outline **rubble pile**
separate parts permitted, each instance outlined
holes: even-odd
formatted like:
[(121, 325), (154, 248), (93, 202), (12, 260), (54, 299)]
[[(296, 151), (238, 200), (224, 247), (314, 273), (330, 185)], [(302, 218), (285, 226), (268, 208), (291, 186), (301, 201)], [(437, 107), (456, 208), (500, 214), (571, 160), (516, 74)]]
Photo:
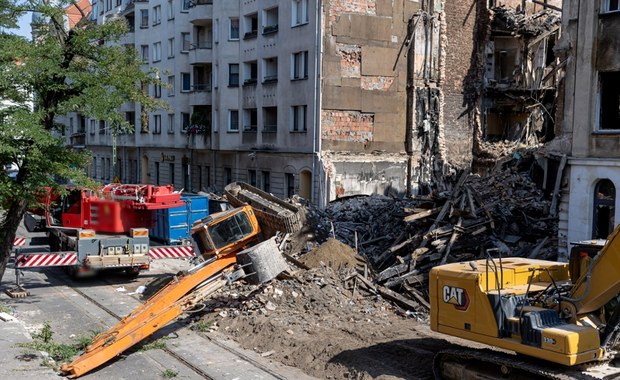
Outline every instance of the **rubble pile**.
[[(416, 330), (416, 317), (427, 318), (406, 311), (386, 301), (381, 296), (368, 293), (360, 287), (355, 279), (356, 270), (347, 266), (339, 270), (324, 265), (308, 270), (298, 270), (258, 286), (236, 282), (225, 290), (221, 290), (214, 299), (206, 301), (206, 314), (199, 316), (203, 323), (194, 325), (198, 329), (207, 325), (209, 334), (224, 334), (232, 338), (245, 348), (253, 350), (262, 356), (302, 369), (305, 373), (318, 378), (339, 378), (368, 379), (373, 378), (372, 373), (389, 371), (403, 378), (416, 371), (420, 361), (426, 362), (429, 373), (434, 352), (447, 344), (442, 341), (433, 342), (423, 359), (402, 361), (402, 355), (409, 353), (419, 353), (419, 348), (400, 339), (419, 339), (421, 334)], [(376, 360), (376, 352), (367, 347), (380, 347), (384, 350), (380, 360)], [(390, 348), (394, 351), (394, 357), (386, 356)], [(417, 341), (418, 345), (426, 343)]]
[(518, 12), (514, 9), (504, 6), (492, 8), (492, 12), (494, 13), (493, 24), (494, 29), (510, 32), (517, 32), (525, 35), (534, 36), (539, 35), (552, 30), (557, 29), (561, 22), (561, 13), (556, 11), (549, 10), (545, 10), (532, 14), (526, 14), (522, 12)]
[(418, 197), (406, 200), (377, 196), (354, 197), (333, 202), (324, 210), (310, 210), (309, 215), (316, 221), (317, 238), (332, 236), (354, 248), (367, 260), (374, 275), (373, 280), (366, 288), (370, 291), (388, 297), (407, 309), (416, 310), (427, 308), (428, 273), (432, 267), (440, 264), (486, 258), (487, 255), (509, 257), (513, 256), (556, 260), (557, 217), (550, 216), (552, 204), (528, 177), (526, 173), (515, 171), (511, 168), (504, 170), (498, 168), (489, 176), (481, 176), (465, 172), (460, 175), (452, 191), (427, 197)]

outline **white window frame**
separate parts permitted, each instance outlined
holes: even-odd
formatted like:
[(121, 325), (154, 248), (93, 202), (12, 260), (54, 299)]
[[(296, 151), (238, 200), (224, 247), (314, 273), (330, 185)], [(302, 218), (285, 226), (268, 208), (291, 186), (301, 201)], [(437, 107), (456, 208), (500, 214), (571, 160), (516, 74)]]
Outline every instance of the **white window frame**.
[(168, 0), (167, 4), (167, 16), (168, 20), (173, 20), (174, 18), (174, 0)]
[(620, 10), (620, 1), (616, 1), (615, 8), (611, 9), (612, 5), (612, 3), (611, 5), (612, 0), (602, 0), (603, 3), (601, 7), (601, 13), (608, 13), (619, 12)]
[(155, 115), (153, 115), (154, 119), (154, 127), (153, 134), (161, 134), (161, 115), (157, 114)]
[(290, 132), (307, 132), (307, 105), (297, 105), (291, 107), (291, 119)]
[(159, 5), (153, 7), (153, 21), (152, 25), (155, 26), (160, 24), (161, 22), (161, 6)]
[(95, 135), (96, 131), (96, 121), (95, 119), (91, 119), (90, 122), (90, 133), (91, 135)]
[[(309, 22), (308, 0), (292, 0), (291, 5), (292, 12), (291, 13), (291, 26), (293, 27), (307, 24)], [(298, 13), (301, 9), (301, 15)]]
[(159, 84), (155, 84), (153, 85), (154, 89), (154, 98), (161, 98), (161, 85)]
[[(181, 87), (180, 91), (183, 93), (190, 92), (191, 90), (191, 76), (189, 72), (183, 72), (180, 74), (181, 78)], [(189, 80), (188, 82), (189, 84), (187, 88), (185, 86), (185, 79), (186, 75)]]
[[(228, 132), (239, 132), (239, 110), (237, 109), (229, 109), (228, 116), (228, 129), (227, 127)], [(236, 128), (233, 128), (233, 114), (236, 114)]]
[(167, 94), (168, 97), (171, 97), (175, 95), (175, 76), (173, 75), (169, 75), (167, 81), (168, 85)]
[(181, 53), (188, 53), (191, 48), (191, 36), (189, 32), (182, 32), (181, 35), (181, 42), (182, 44), (181, 49)]
[[(234, 17), (229, 19), (229, 38), (227, 38), (231, 41), (238, 41), (240, 38), (240, 20), (238, 17)], [(236, 31), (237, 29), (236, 37), (233, 37), (233, 21), (236, 21), (237, 25)]]
[(173, 37), (168, 39), (168, 53), (167, 58), (174, 58), (175, 54), (175, 38)]
[(149, 46), (147, 45), (141, 45), (141, 57), (143, 62), (148, 62), (149, 58)]
[(186, 13), (188, 12), (190, 8), (191, 0), (181, 0), (181, 12)]
[(175, 128), (175, 114), (173, 113), (169, 113), (168, 116), (168, 125), (167, 130), (168, 134), (174, 134)]
[(153, 44), (153, 62), (157, 62), (161, 60), (161, 42), (157, 42)]
[(149, 27), (149, 10), (147, 9), (141, 9), (140, 12), (140, 28), (144, 29)]
[(308, 79), (308, 51), (299, 51), (301, 52), (296, 52), (292, 54), (291, 59), (291, 80), (299, 80)]

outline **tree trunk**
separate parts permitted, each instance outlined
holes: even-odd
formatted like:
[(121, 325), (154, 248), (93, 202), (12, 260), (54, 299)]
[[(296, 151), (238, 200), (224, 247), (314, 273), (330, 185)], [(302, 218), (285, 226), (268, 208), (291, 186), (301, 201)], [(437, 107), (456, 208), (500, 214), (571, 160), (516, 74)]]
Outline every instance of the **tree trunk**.
[(9, 205), (8, 209), (0, 225), (0, 279), (2, 279), (9, 259), (11, 255), (13, 244), (16, 234), (18, 228), (26, 211), (27, 203), (24, 199), (14, 199)]

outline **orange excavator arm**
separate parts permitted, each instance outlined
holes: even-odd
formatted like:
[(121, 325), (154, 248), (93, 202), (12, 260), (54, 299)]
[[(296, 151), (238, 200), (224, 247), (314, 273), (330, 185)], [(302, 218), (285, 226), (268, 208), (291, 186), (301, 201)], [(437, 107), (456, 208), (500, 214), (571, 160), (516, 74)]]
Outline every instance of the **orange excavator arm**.
[(202, 299), (224, 285), (225, 281), (221, 280), (225, 273), (230, 273), (236, 261), (236, 254), (232, 252), (220, 257), (215, 257), (193, 268), (189, 271), (178, 275), (169, 283), (142, 305), (124, 318), (115, 326), (106, 332), (100, 334), (95, 337), (92, 344), (88, 346), (83, 354), (71, 363), (62, 366), (61, 371), (70, 378), (78, 377), (96, 368), (119, 355), (124, 351), (151, 335), (162, 327), (175, 319)]

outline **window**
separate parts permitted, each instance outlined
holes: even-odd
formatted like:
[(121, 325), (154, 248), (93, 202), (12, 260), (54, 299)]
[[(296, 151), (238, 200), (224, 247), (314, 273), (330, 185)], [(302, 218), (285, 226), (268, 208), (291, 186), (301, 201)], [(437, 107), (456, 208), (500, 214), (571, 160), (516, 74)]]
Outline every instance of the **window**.
[(161, 132), (161, 115), (154, 115), (154, 129), (153, 133), (156, 134), (160, 134)]
[(168, 126), (167, 130), (169, 134), (174, 134), (174, 128), (175, 118), (175, 114), (171, 114), (168, 114)]
[(157, 98), (161, 98), (161, 85), (159, 84), (154, 84), (154, 97)]
[(116, 6), (118, 7), (122, 5), (122, 0), (116, 0)]
[(162, 6), (158, 5), (153, 8), (153, 26), (157, 25), (161, 23), (161, 7)]
[(269, 34), (274, 33), (278, 31), (278, 6), (270, 9), (263, 11), (262, 18), (262, 34)]
[(175, 184), (175, 172), (174, 163), (169, 163), (169, 183), (173, 185)]
[(93, 135), (96, 133), (96, 120), (92, 119), (91, 121), (90, 119), (90, 134)]
[(225, 185), (230, 184), (232, 181), (232, 169), (230, 168), (225, 168)]
[(307, 132), (307, 105), (300, 105), (292, 107), (291, 122), (291, 131), (296, 132)]
[(159, 162), (155, 162), (155, 183), (156, 185), (160, 185), (160, 164)]
[(603, 0), (603, 5), (602, 10), (604, 13), (620, 11), (620, 1), (618, 0)]
[(206, 171), (205, 175), (206, 177), (207, 187), (210, 187), (211, 185), (211, 177), (210, 166), (207, 166), (205, 167)]
[(192, 1), (190, 0), (181, 0), (181, 11), (183, 12), (187, 12), (189, 9), (192, 3)]
[(239, 130), (239, 111), (237, 110), (229, 110), (229, 114), (228, 131), (233, 132), (238, 132)]
[(292, 26), (302, 25), (308, 23), (308, 0), (292, 0)]
[(277, 126), (278, 122), (277, 117), (277, 107), (263, 107), (263, 132), (277, 132)]
[(130, 111), (125, 113), (125, 119), (132, 128), (135, 128), (135, 117), (136, 115), (134, 111)]
[(106, 167), (107, 169), (105, 175), (107, 180), (109, 181), (111, 177), (111, 172), (110, 157), (106, 158)]
[(262, 181), (263, 191), (264, 191), (268, 193), (270, 192), (270, 172), (268, 171), (262, 171)]
[(614, 183), (608, 179), (601, 179), (596, 185), (594, 191), (594, 201), (593, 205), (594, 209), (592, 239), (607, 239), (608, 235), (614, 230), (615, 224), (615, 201), (616, 196)]
[(140, 12), (141, 17), (140, 20), (141, 20), (140, 25), (141, 28), (148, 28), (149, 20), (149, 13), (148, 9), (142, 9)]
[(181, 33), (182, 48), (181, 52), (186, 53), (191, 49), (191, 44), (190, 33), (182, 32), (184, 33)]
[(168, 41), (168, 58), (174, 58), (175, 52), (175, 39), (173, 38), (169, 38)]
[(173, 20), (174, 18), (174, 4), (173, 0), (168, 0), (167, 5), (167, 16), (168, 20)]
[(202, 190), (203, 176), (202, 168), (200, 165), (196, 165), (196, 166), (195, 170), (198, 175), (197, 184), (196, 188), (200, 191)]
[(185, 112), (182, 112), (181, 115), (181, 123), (182, 123), (181, 127), (183, 132), (186, 132), (190, 124), (190, 114)]
[(248, 181), (250, 185), (256, 187), (257, 185), (256, 181), (257, 177), (256, 174), (256, 170), (248, 170)]
[(191, 78), (190, 73), (181, 73), (181, 81), (182, 83), (181, 92), (189, 92), (191, 89)]
[(106, 11), (108, 11), (112, 9), (112, 0), (106, 0)]
[(173, 75), (169, 75), (167, 81), (168, 85), (167, 94), (169, 97), (175, 95), (175, 76)]
[(302, 52), (298, 52), (293, 54), (292, 59), (292, 75), (291, 77), (293, 80), (306, 79), (308, 78), (308, 54), (307, 50)]
[(244, 85), (252, 85), (257, 83), (257, 63), (256, 61), (253, 61), (249, 62), (245, 62), (244, 65)]
[(94, 156), (92, 163), (92, 178), (96, 178), (97, 176), (97, 160)]
[(292, 197), (295, 193), (295, 181), (294, 174), (290, 173), (286, 173), (285, 175), (286, 193), (286, 197), (288, 198)]
[(256, 131), (257, 129), (257, 110), (256, 108), (253, 108), (249, 109), (245, 109), (244, 112), (244, 117), (243, 130), (246, 131)]
[(600, 98), (600, 115), (599, 130), (620, 130), (620, 72), (605, 72), (599, 74)]
[(244, 39), (253, 38), (257, 37), (258, 31), (258, 16), (255, 12), (254, 14), (251, 14), (244, 17), (244, 29), (245, 33), (244, 35)]
[(141, 57), (143, 61), (143, 62), (147, 62), (149, 58), (149, 46), (147, 45), (141, 45)]
[[(74, 119), (75, 118), (71, 117), (69, 119), (69, 133), (71, 134), (75, 133), (74, 128)], [(64, 136), (64, 133), (63, 134)]]
[(105, 178), (106, 168), (105, 164), (106, 166), (105, 158), (102, 157), (100, 160), (101, 162), (101, 168), (102, 168), (100, 177), (103, 181)]
[(161, 42), (157, 42), (153, 44), (153, 62), (156, 62), (161, 60)]
[(99, 134), (101, 135), (106, 133), (106, 122), (104, 120), (100, 120), (99, 123)]
[(230, 18), (229, 41), (230, 40), (239, 40), (239, 19), (237, 18)]
[(229, 64), (229, 87), (238, 87), (239, 85), (239, 64)]
[(263, 83), (270, 83), (277, 82), (278, 76), (278, 58), (276, 57), (265, 58), (262, 65), (263, 71)]

